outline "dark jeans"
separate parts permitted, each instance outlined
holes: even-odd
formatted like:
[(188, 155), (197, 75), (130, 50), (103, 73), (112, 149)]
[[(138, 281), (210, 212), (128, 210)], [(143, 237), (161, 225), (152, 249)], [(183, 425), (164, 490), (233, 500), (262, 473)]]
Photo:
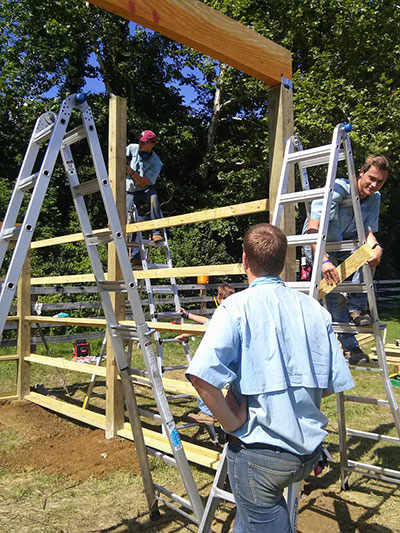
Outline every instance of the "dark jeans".
[[(133, 193), (126, 192), (126, 204), (127, 214), (134, 204), (138, 210), (142, 204), (146, 204), (150, 210), (150, 219), (152, 220), (157, 219), (162, 217), (157, 191), (154, 185), (152, 185), (142, 191), (137, 191)], [(139, 255), (139, 248), (132, 248), (131, 256), (134, 257)], [(160, 230), (156, 229), (158, 230), (153, 230), (153, 235), (160, 234)], [(134, 242), (137, 242), (137, 236), (134, 237)]]
[(230, 484), (235, 498), (237, 510), (234, 527), (234, 533), (290, 533), (291, 529), (288, 510), (282, 491), (291, 484), (302, 480), (309, 475), (321, 457), (321, 445), (311, 454), (302, 456), (283, 451), (278, 451), (266, 449), (249, 449), (237, 444), (230, 442), (228, 446), (228, 472)]

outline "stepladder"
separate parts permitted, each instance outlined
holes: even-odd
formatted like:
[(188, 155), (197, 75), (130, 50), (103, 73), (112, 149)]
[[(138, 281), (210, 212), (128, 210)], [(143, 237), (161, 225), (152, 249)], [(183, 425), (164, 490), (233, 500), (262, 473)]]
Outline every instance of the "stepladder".
[[(0, 293), (0, 331), (3, 331), (25, 258), (28, 253), (33, 234), (47, 190), (50, 184), (57, 159), (60, 153), (100, 297), (106, 321), (134, 440), (150, 516), (155, 520), (159, 515), (158, 504), (162, 502), (198, 525), (203, 513), (203, 506), (163, 387), (160, 369), (153, 347), (154, 330), (148, 327), (142, 309), (137, 283), (133, 275), (126, 246), (125, 237), (117, 212), (92, 113), (84, 95), (74, 94), (63, 100), (58, 113), (47, 112), (40, 116), (35, 125), (0, 232), (0, 262), (2, 266), (10, 240), (16, 241)], [(125, 352), (125, 343), (131, 339), (139, 340), (145, 368), (140, 374), (141, 378), (145, 377), (150, 384), (156, 411), (152, 416), (161, 426), (171, 452), (161, 453), (146, 445), (141, 419), (147, 413), (138, 407), (133, 379), (136, 370), (131, 368)], [(182, 496), (169, 489), (154, 482), (147, 455), (153, 455), (164, 460), (179, 471), (187, 496)], [(94, 169), (95, 178), (80, 182), (71, 146), (84, 138), (87, 142)], [(113, 242), (122, 272), (122, 279), (118, 281), (108, 281), (104, 272), (98, 248)], [(97, 231), (92, 227), (91, 218), (86, 203), (87, 197), (97, 193), (107, 218), (108, 231)], [(133, 320), (130, 324), (122, 324), (117, 320), (110, 296), (114, 292), (125, 293)], [(71, 116), (74, 112), (79, 114), (80, 125), (68, 131)], [(32, 170), (40, 165), (39, 172)]]
[[(288, 236), (288, 245), (312, 249), (313, 265), (310, 281), (289, 283), (295, 289), (305, 292), (321, 301), (334, 316), (333, 327), (344, 347), (344, 335), (371, 334), (375, 342), (378, 362), (375, 366), (370, 364), (353, 366), (350, 357), (351, 368), (380, 376), (384, 397), (380, 399), (362, 395), (339, 393), (337, 397), (341, 478), (343, 488), (348, 488), (348, 477), (352, 472), (393, 482), (399, 483), (399, 472), (380, 465), (365, 464), (348, 458), (348, 437), (373, 441), (383, 441), (398, 445), (400, 433), (400, 421), (398, 405), (389, 376), (384, 347), (385, 326), (379, 319), (373, 284), (372, 270), (366, 262), (375, 256), (367, 242), (365, 214), (366, 210), (365, 198), (361, 197), (358, 181), (362, 176), (356, 172), (349, 133), (351, 129), (350, 125), (340, 124), (335, 128), (330, 145), (304, 150), (299, 139), (293, 136), (287, 143), (273, 221), (277, 226), (281, 223), (285, 205), (303, 204), (307, 221), (312, 214), (312, 202), (320, 202), (320, 218), (318, 232)], [(345, 405), (357, 404), (388, 408), (391, 414), (391, 422), (397, 437), (345, 427)], [(367, 301), (371, 321), (370, 325), (358, 326), (350, 320), (350, 315), (346, 320), (335, 321), (335, 313), (331, 303), (340, 297), (340, 304), (353, 292)], [(339, 283), (328, 283), (321, 279), (323, 262), (333, 261), (339, 276)], [(326, 179), (313, 187), (309, 174), (311, 167), (326, 167)], [(346, 219), (342, 235), (330, 231), (330, 224)], [(298, 191), (288, 192), (290, 179), (294, 172), (300, 186)], [(338, 171), (340, 161), (345, 165)], [(330, 238), (333, 233), (335, 239)]]

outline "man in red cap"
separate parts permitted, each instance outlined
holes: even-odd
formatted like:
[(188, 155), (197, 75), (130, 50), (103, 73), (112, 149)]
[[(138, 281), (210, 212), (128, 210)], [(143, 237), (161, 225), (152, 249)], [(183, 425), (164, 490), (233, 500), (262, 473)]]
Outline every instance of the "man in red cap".
[[(158, 219), (162, 217), (157, 193), (155, 184), (162, 167), (162, 162), (154, 151), (157, 140), (155, 133), (150, 130), (144, 130), (141, 134), (138, 140), (139, 144), (129, 144), (126, 149), (127, 162), (126, 193), (126, 198), (127, 214), (134, 203), (138, 209), (139, 205), (145, 203), (150, 208), (150, 220)], [(141, 264), (139, 248), (132, 248), (131, 261), (132, 264)], [(163, 241), (163, 238), (159, 230), (154, 230), (152, 236), (152, 240), (157, 241)]]

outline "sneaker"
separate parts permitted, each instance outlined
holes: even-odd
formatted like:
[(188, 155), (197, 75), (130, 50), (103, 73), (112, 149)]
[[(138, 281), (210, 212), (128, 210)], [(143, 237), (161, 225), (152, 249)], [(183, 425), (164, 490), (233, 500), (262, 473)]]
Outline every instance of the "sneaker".
[(198, 423), (206, 424), (211, 425), (215, 423), (215, 418), (207, 414), (200, 411), (198, 414), (194, 413), (192, 413), (188, 414), (188, 417)]
[(369, 358), (358, 346), (346, 351), (345, 349), (344, 354), (347, 360), (348, 359), (350, 365), (359, 365), (371, 362)]
[(130, 258), (130, 262), (132, 266), (135, 265), (140, 265), (141, 267), (142, 263), (142, 262), (140, 258), (135, 256), (134, 256)]
[(353, 322), (357, 327), (360, 326), (367, 326), (372, 324), (372, 319), (368, 312), (364, 311), (356, 310), (349, 313)]
[(152, 236), (152, 240), (155, 242), (160, 242), (164, 241), (164, 238), (159, 234), (153, 234)]

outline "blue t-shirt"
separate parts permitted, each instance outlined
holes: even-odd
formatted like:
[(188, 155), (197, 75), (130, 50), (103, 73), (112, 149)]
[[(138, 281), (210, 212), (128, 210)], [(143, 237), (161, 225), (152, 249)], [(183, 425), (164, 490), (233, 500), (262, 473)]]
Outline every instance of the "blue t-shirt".
[(341, 392), (354, 386), (353, 380), (332, 328), (331, 316), (315, 299), (286, 287), (279, 277), (266, 276), (255, 279), (246, 290), (232, 295), (222, 303), (214, 313), (203, 339), (186, 373), (188, 377), (195, 375), (219, 389), (230, 383), (238, 397), (242, 394), (248, 396), (248, 415), (246, 423), (233, 434), (246, 443), (264, 443), (277, 446), (302, 455), (312, 453), (326, 435), (327, 419), (319, 409), (323, 390), (330, 392)]
[[(327, 237), (327, 242), (339, 242), (345, 240), (352, 240), (357, 238), (357, 233), (353, 207), (352, 208), (350, 181), (342, 177), (335, 180), (330, 211), (329, 223)], [(375, 193), (363, 199), (360, 203), (362, 218), (364, 224), (364, 228), (366, 233), (378, 231), (379, 216), (381, 197), (380, 191)], [(310, 219), (321, 219), (323, 199), (312, 201)]]
[[(126, 155), (127, 157), (131, 156), (130, 167), (142, 177), (144, 177), (148, 179), (151, 185), (154, 185), (158, 177), (162, 167), (162, 162), (155, 152), (153, 151), (148, 159), (143, 159), (139, 153), (139, 144), (129, 144), (126, 148)], [(126, 191), (129, 192), (142, 191), (149, 187), (149, 185), (143, 186), (138, 185), (132, 177), (127, 173), (126, 180)]]

